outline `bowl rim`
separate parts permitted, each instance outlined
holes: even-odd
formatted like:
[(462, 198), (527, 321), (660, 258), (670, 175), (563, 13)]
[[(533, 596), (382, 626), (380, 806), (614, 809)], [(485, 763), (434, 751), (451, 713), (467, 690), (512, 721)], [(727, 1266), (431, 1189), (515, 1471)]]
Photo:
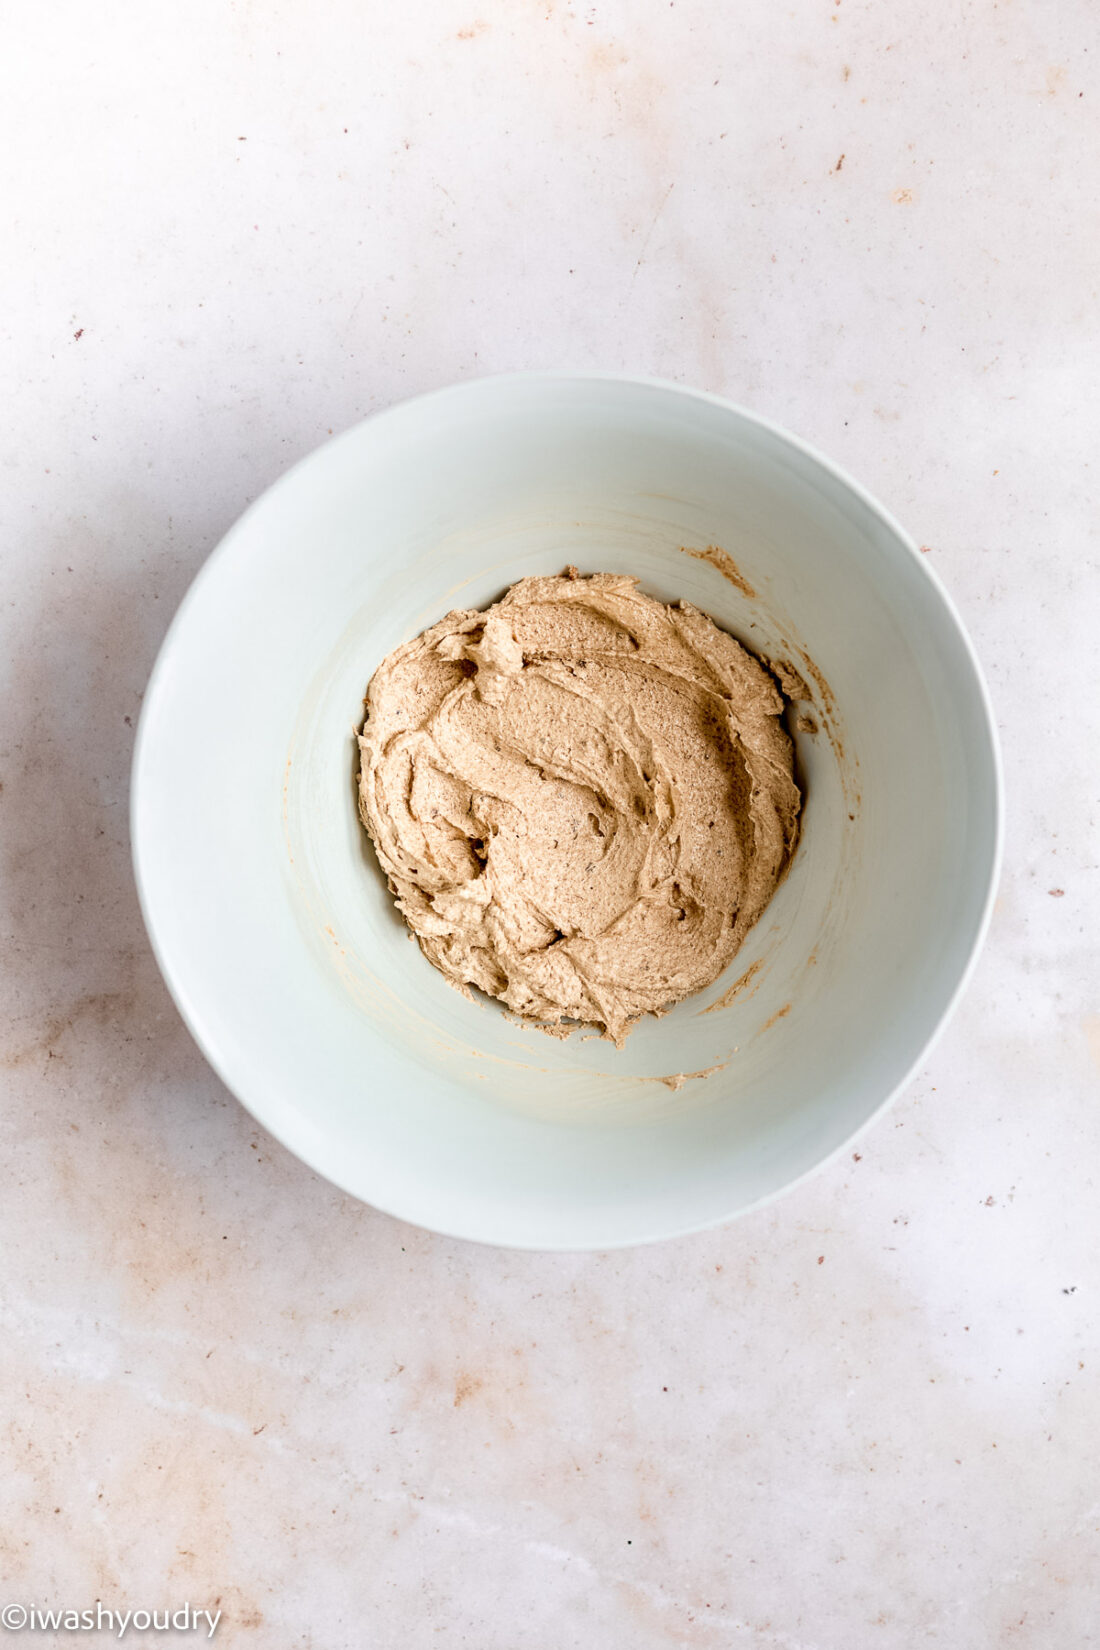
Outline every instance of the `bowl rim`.
[(208, 578), (228, 555), (253, 514), (326, 448), (355, 439), (371, 424), (429, 403), (454, 398), (485, 387), (575, 381), (621, 385), (663, 391), (730, 412), (808, 458), (845, 487), (890, 531), (934, 590), (968, 660), (978, 692), (992, 772), (993, 842), (980, 912), (959, 977), (934, 1025), (906, 1070), (862, 1122), (830, 1152), (800, 1174), (726, 1214), (672, 1226), (643, 1235), (601, 1241), (599, 1246), (564, 1239), (538, 1242), (489, 1238), (447, 1222), (422, 1228), (446, 1237), (489, 1247), (537, 1253), (607, 1252), (667, 1241), (724, 1226), (771, 1205), (831, 1166), (871, 1129), (907, 1087), (938, 1044), (971, 981), (988, 934), (1003, 863), (1005, 827), (1005, 793), (1003, 759), (991, 695), (977, 652), (949, 590), (898, 519), (848, 471), (812, 444), (775, 421), (723, 395), (653, 375), (560, 367), (479, 375), (405, 397), (378, 408), (304, 454), (263, 489), (233, 521), (195, 573), (163, 637), (145, 689), (133, 746), (128, 814), (134, 882), (150, 948), (169, 993), (189, 1033), (219, 1080), (261, 1127), (313, 1171), (345, 1193), (395, 1219), (417, 1225), (402, 1210), (357, 1189), (353, 1182), (319, 1163), (310, 1143), (289, 1126), (275, 1127), (264, 1113), (262, 1098), (253, 1103), (242, 1080), (229, 1077), (214, 1038), (208, 1037), (184, 979), (159, 939), (152, 897), (145, 875), (140, 820), (143, 766), (152, 728), (179, 637)]

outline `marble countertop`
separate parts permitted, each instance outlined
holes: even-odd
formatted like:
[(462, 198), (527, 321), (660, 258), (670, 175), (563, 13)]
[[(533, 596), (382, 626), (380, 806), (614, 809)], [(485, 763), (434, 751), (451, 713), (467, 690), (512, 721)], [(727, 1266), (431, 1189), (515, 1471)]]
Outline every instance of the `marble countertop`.
[[(0, 262), (5, 399), (2, 786), (4, 937), (0, 1605), (222, 1610), (216, 1643), (286, 1650), (731, 1648), (1083, 1647), (1100, 1638), (1100, 1362), (1098, 704), (1096, 198), (1100, 33), (1089, 1), (679, 1), (429, 0), (417, 6), (205, 0), (175, 8), (109, 0), (105, 7), (16, 7), (0, 72), (6, 254)], [(145, 681), (176, 602), (232, 519), (288, 464), (370, 410), (456, 378), (542, 364), (655, 373), (734, 396), (816, 443), (862, 479), (914, 531), (959, 604), (987, 671), (1002, 731), (1009, 801), (1007, 861), (989, 944), (953, 1024), (900, 1101), (851, 1156), (770, 1209), (703, 1236), (615, 1255), (523, 1255), (469, 1246), (399, 1225), (326, 1185), (259, 1131), (207, 1068), (171, 1006), (146, 942), (131, 881), (125, 808), (132, 737)]]

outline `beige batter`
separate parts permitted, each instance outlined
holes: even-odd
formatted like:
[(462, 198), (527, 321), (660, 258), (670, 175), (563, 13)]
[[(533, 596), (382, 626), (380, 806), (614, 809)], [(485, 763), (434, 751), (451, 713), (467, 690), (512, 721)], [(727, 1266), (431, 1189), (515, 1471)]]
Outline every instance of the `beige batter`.
[(562, 576), (524, 579), (487, 611), (457, 611), (386, 657), (370, 682), (361, 737), (360, 810), (398, 904), (428, 959), (462, 990), (474, 984), (519, 1014), (552, 1025), (565, 1019), (601, 1026), (619, 1045), (633, 1022), (706, 987), (724, 970), (775, 891), (797, 842), (801, 796), (793, 775), (791, 743), (779, 720), (786, 703), (769, 670), (701, 612), (686, 603), (668, 607), (638, 592), (635, 578), (602, 574), (581, 578), (571, 568)]

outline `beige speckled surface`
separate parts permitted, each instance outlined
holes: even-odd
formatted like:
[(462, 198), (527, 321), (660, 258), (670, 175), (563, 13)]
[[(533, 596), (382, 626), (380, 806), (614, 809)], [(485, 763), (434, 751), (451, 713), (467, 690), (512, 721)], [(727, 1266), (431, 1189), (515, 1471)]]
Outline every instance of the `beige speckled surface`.
[[(1100, 1618), (1098, 1219), (1100, 996), (1096, 770), (1097, 702), (1095, 191), (1100, 30), (1086, 1), (945, 5), (600, 4), (198, 5), (183, 12), (114, 3), (18, 11), (0, 73), (7, 228), (3, 263), (5, 717), (0, 750), (4, 949), (0, 1570), (6, 1603), (143, 1608), (221, 1603), (217, 1643), (277, 1650), (761, 1647), (775, 1650), (1091, 1644)], [(954, 1024), (905, 1096), (851, 1158), (777, 1206), (720, 1232), (612, 1257), (509, 1255), (428, 1237), (350, 1202), (269, 1142), (210, 1074), (170, 1006), (145, 942), (131, 884), (125, 826), (129, 750), (144, 681), (175, 604), (204, 556), (249, 499), (330, 431), (414, 391), (480, 372), (545, 363), (655, 372), (733, 395), (818, 443), (876, 491), (928, 548), (977, 640), (1001, 719), (1011, 808), (1006, 871), (988, 950)]]

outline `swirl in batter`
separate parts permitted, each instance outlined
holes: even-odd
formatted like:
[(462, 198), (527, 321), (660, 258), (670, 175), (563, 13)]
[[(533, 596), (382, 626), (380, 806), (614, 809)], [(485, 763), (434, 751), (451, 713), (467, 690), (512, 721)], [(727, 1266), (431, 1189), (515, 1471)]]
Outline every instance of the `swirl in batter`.
[(570, 568), (563, 576), (525, 578), (488, 610), (454, 612), (386, 657), (370, 681), (361, 736), (360, 811), (399, 907), (429, 961), (463, 992), (473, 984), (521, 1015), (551, 1026), (572, 1020), (600, 1027), (619, 1045), (638, 1016), (659, 1012), (713, 982), (734, 956), (783, 876), (797, 843), (801, 799), (782, 717), (786, 702), (768, 669), (702, 612), (686, 603), (667, 606), (640, 593), (635, 578), (604, 574), (581, 578)]

